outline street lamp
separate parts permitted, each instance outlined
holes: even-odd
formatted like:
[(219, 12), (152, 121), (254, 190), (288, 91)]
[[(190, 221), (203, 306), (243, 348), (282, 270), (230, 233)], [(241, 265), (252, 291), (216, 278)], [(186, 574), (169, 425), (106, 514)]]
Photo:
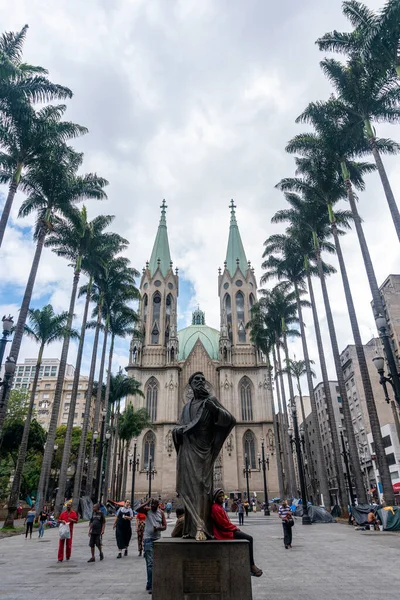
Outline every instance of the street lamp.
[(139, 459), (136, 454), (137, 454), (137, 440), (138, 439), (134, 438), (134, 445), (133, 460), (131, 454), (130, 463), (130, 469), (132, 466), (132, 475), (131, 498), (131, 506), (133, 510), (134, 508), (134, 503), (135, 483), (135, 479), (136, 473), (139, 469)]
[[(307, 525), (311, 524), (311, 520), (308, 514), (308, 509), (306, 492), (304, 471), (302, 449), (302, 441), (300, 438), (297, 415), (296, 406), (293, 402), (291, 408), (292, 412), (293, 428), (289, 428), (288, 430), (292, 451), (296, 450), (299, 474), (303, 509), (302, 524)], [(303, 434), (304, 437), (304, 430), (302, 430)]]
[(0, 367), (1, 367), (4, 355), (6, 344), (9, 340), (7, 339), (11, 332), (14, 323), (13, 318), (10, 314), (7, 318), (4, 314), (2, 319), (3, 327), (3, 334), (0, 340)]
[(154, 479), (155, 472), (154, 466), (152, 469), (152, 460), (153, 460), (152, 456), (149, 456), (149, 462), (148, 467), (146, 470), (146, 477), (149, 482), (148, 495), (149, 500), (151, 497), (151, 485), (152, 479)]
[(389, 396), (386, 383), (390, 383), (394, 392), (394, 396), (400, 406), (399, 398), (397, 397), (397, 393), (392, 376), (386, 377), (384, 372), (385, 362), (384, 357), (378, 356), (372, 359), (372, 360), (380, 376), (379, 383), (382, 385), (386, 402), (391, 405), (393, 415), (397, 433), (400, 440), (400, 426), (399, 417), (395, 401), (391, 400)]
[(265, 455), (264, 438), (261, 438), (261, 443), (262, 455), (258, 454), (259, 471), (262, 466), (263, 473), (264, 495), (265, 506), (264, 511), (264, 516), (270, 516), (269, 502), (268, 495), (266, 475), (266, 468), (267, 466), (269, 471), (269, 455), (268, 451)]
[(387, 400), (387, 391), (384, 384), (388, 381), (390, 382), (393, 388), (396, 401), (400, 405), (400, 380), (390, 340), (387, 331), (387, 322), (385, 317), (379, 314), (375, 320), (383, 345), (388, 365), (389, 374), (388, 378), (384, 377), (384, 361), (381, 356), (373, 359), (375, 365), (381, 377), (380, 382), (384, 388), (386, 401)]
[[(94, 496), (96, 502), (100, 502), (99, 493), (101, 486), (102, 461), (103, 450), (104, 444), (105, 420), (107, 411), (103, 408), (102, 413), (101, 430), (99, 443), (98, 454), (97, 470), (96, 477), (96, 482)], [(96, 430), (94, 433), (95, 443), (95, 447), (98, 436), (98, 432)]]
[(246, 477), (247, 493), (247, 502), (249, 502), (250, 493), (249, 490), (249, 477), (251, 477), (251, 470), (249, 466), (248, 457), (247, 453), (245, 453), (245, 465), (243, 469), (243, 473)]
[(340, 434), (342, 449), (342, 453), (344, 460), (348, 485), (349, 494), (351, 503), (351, 507), (355, 505), (355, 496), (353, 490), (351, 479), (349, 463), (348, 459), (348, 455), (345, 443), (342, 426), (339, 426), (339, 430)]
[(7, 357), (4, 365), (5, 373), (4, 380), (0, 381), (0, 385), (2, 388), (1, 392), (0, 405), (0, 409), (3, 408), (4, 403), (7, 396), (10, 380), (14, 374), (16, 366), (15, 358), (11, 357)]

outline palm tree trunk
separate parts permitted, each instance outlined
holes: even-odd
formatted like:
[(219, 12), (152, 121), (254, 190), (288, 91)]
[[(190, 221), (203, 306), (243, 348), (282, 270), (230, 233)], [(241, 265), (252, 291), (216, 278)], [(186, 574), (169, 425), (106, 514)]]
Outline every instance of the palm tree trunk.
[(279, 346), (279, 340), (277, 337), (276, 344), (276, 350), (277, 354), (279, 371), (281, 394), (282, 394), (283, 414), (284, 419), (283, 440), (286, 449), (286, 453), (288, 469), (288, 489), (293, 498), (297, 496), (297, 489), (294, 465), (294, 462), (288, 435), (289, 424), (287, 408), (286, 395), (283, 378), (283, 374)]
[[(42, 510), (45, 499), (44, 492), (48, 482), (53, 454), (53, 449), (57, 428), (63, 388), (70, 341), (70, 336), (68, 333), (64, 339), (61, 355), (56, 386), (54, 395), (52, 411), (49, 428), (47, 435), (46, 443), (38, 489), (38, 494), (39, 502), (38, 511)], [(72, 327), (76, 299), (80, 274), (80, 270), (75, 270), (74, 275), (66, 328), (69, 332)]]
[(276, 356), (275, 346), (272, 346), (273, 358), (275, 373), (275, 381), (278, 404), (278, 413), (276, 416), (278, 426), (280, 445), (280, 458), (282, 474), (283, 488), (283, 493), (282, 498), (286, 498), (289, 494), (288, 483), (288, 479), (289, 469), (287, 461), (286, 446), (283, 439), (284, 431), (284, 420), (282, 411), (282, 407), (278, 373), (279, 369)]
[[(320, 490), (322, 497), (320, 502), (330, 509), (331, 505), (328, 477), (324, 457), (321, 434), (318, 422), (316, 401), (315, 401), (313, 381), (310, 365), (310, 362), (306, 337), (299, 291), (297, 283), (294, 283), (294, 287), (296, 298), (302, 344), (303, 354), (306, 367), (307, 382), (308, 386), (311, 407), (312, 417), (312, 425), (315, 432), (316, 445), (317, 445), (316, 451), (318, 475), (320, 486)], [(313, 465), (311, 453), (309, 459)], [(307, 427), (305, 427), (306, 432), (308, 437)], [(305, 414), (303, 418), (305, 423)]]
[(118, 447), (119, 438), (118, 435), (119, 410), (119, 409), (115, 412), (113, 432), (114, 440), (112, 461), (113, 459), (111, 476), (112, 478), (112, 494), (113, 498), (116, 498), (117, 490), (117, 479), (116, 475), (117, 471)]
[[(287, 342), (287, 337), (285, 332), (283, 329), (283, 344), (287, 373), (287, 377), (289, 389), (289, 404), (291, 408), (295, 407), (294, 398), (294, 391), (292, 377), (289, 368), (290, 363)], [(300, 486), (297, 480), (296, 476), (296, 472), (294, 468), (294, 458), (292, 452), (291, 456), (293, 457), (293, 464), (295, 483), (296, 489), (296, 493), (295, 497), (297, 497), (297, 493)], [(291, 449), (289, 446), (289, 450)], [(297, 455), (296, 458), (297, 461)]]
[(311, 447), (307, 428), (305, 422), (306, 422), (306, 418), (302, 393), (300, 385), (300, 380), (298, 377), (298, 389), (301, 413), (304, 430), (305, 457), (304, 464), (305, 480), (309, 479), (307, 485), (310, 491), (309, 496), (312, 496), (312, 502), (315, 502), (315, 498), (318, 498), (317, 482), (314, 467), (314, 463), (312, 458)]
[(371, 149), (384, 190), (389, 208), (398, 238), (400, 242), (400, 214), (386, 171), (377, 146), (375, 136), (370, 122), (366, 119), (365, 124), (368, 138)]
[[(73, 495), (73, 505), (75, 510), (77, 510), (79, 503), (84, 464), (86, 452), (86, 448), (90, 416), (90, 411), (92, 399), (93, 386), (97, 356), (98, 343), (101, 321), (101, 311), (99, 311), (93, 344), (92, 357), (87, 390), (86, 395), (85, 409), (80, 442), (78, 453), (77, 466), (75, 475)], [(93, 481), (93, 454), (92, 456), (92, 462), (88, 464), (87, 478), (86, 485), (86, 490), (85, 494), (91, 496)]]
[(15, 172), (12, 180), (10, 184), (8, 193), (7, 198), (5, 203), (0, 221), (0, 247), (1, 247), (7, 225), (13, 202), (16, 194), (20, 179), (22, 169), (22, 165), (18, 165)]
[[(36, 248), (31, 268), (20, 310), (17, 323), (15, 327), (13, 340), (11, 346), (9, 356), (14, 358), (15, 362), (17, 363), (27, 317), (34, 287), (36, 277), (42, 252), (47, 231), (46, 227), (43, 225), (40, 230), (37, 241)], [(4, 388), (1, 388), (0, 393), (0, 438), (7, 407), (9, 394), (11, 389), (10, 385), (6, 397), (3, 397)]]
[[(328, 294), (326, 284), (319, 247), (317, 245), (316, 252), (316, 256), (327, 321), (336, 373), (338, 380), (338, 385), (342, 403), (344, 422), (349, 449), (351, 463), (355, 481), (356, 492), (359, 503), (366, 503), (367, 501), (360, 464), (357, 446), (352, 421), (352, 417), (348, 400), (340, 358), (335, 327), (334, 323)], [(337, 431), (335, 426), (335, 433), (337, 438)]]
[(14, 527), (14, 520), (18, 502), (24, 466), (26, 459), (28, 444), (30, 427), (33, 413), (33, 408), (35, 401), (35, 397), (44, 347), (43, 343), (39, 350), (34, 378), (31, 391), (30, 399), (23, 432), (21, 443), (19, 448), (18, 457), (15, 469), (13, 482), (8, 504), (8, 513), (3, 527)]
[(66, 431), (65, 436), (63, 454), (60, 469), (58, 484), (58, 489), (55, 506), (55, 511), (57, 515), (62, 509), (64, 501), (67, 478), (67, 471), (69, 464), (75, 411), (80, 375), (86, 329), (92, 283), (92, 277), (89, 282), (85, 301), (84, 312), (82, 320), (80, 337), (79, 341), (71, 398)]
[[(110, 422), (111, 413), (109, 400), (110, 390), (111, 373), (113, 356), (115, 339), (115, 334), (112, 334), (109, 355), (107, 377), (105, 396), (105, 402), (106, 418), (107, 428)], [(112, 436), (107, 444), (107, 452), (106, 459), (104, 483), (103, 492), (103, 497), (107, 502), (107, 498), (109, 491), (110, 468), (111, 464), (111, 444)], [(112, 425), (110, 428), (111, 435), (112, 433)]]
[[(269, 358), (267, 355), (268, 365), (268, 378), (269, 388), (271, 392), (271, 411), (273, 423), (274, 432), (274, 436), (276, 441), (276, 450), (280, 458), (281, 456), (280, 439), (279, 430), (279, 426), (277, 420), (277, 416), (275, 412), (274, 400), (272, 378), (272, 368), (269, 362)], [(282, 472), (282, 460), (277, 460), (278, 483), (279, 489), (279, 494), (282, 499), (284, 496), (283, 473)], [(135, 467), (135, 465), (132, 466)]]
[[(107, 344), (108, 332), (108, 324), (106, 320), (106, 326), (104, 332), (103, 345), (101, 357), (97, 391), (93, 425), (93, 432), (99, 429), (99, 425), (100, 412), (102, 404), (102, 387)], [(89, 459), (88, 472), (92, 474), (92, 476), (89, 480), (89, 485), (87, 489), (87, 495), (91, 496), (93, 483), (94, 455), (94, 439), (92, 435), (92, 440), (89, 455)]]
[(331, 226), (333, 235), (342, 278), (347, 305), (355, 346), (363, 387), (365, 398), (374, 444), (381, 481), (383, 488), (383, 492), (386, 502), (390, 505), (394, 504), (394, 498), (393, 487), (385, 450), (377, 411), (373, 393), (361, 337), (346, 268), (338, 235), (336, 222), (332, 221)]
[(127, 478), (128, 468), (128, 459), (129, 443), (127, 440), (125, 443), (125, 448), (123, 452), (124, 456), (124, 464), (123, 475), (122, 494), (122, 498), (125, 499), (126, 497)]
[[(328, 424), (331, 436), (333, 452), (332, 461), (334, 466), (338, 491), (338, 498), (341, 509), (344, 514), (347, 512), (348, 503), (346, 502), (344, 494), (346, 489), (341, 459), (341, 453), (334, 414), (327, 369), (321, 334), (315, 299), (310, 273), (307, 268), (307, 280), (312, 309), (314, 326), (322, 377), (326, 403), (328, 420)], [(317, 428), (320, 430), (319, 423)]]
[(117, 470), (117, 483), (116, 487), (117, 497), (121, 498), (122, 477), (124, 460), (123, 453), (123, 442), (119, 437), (118, 447)]

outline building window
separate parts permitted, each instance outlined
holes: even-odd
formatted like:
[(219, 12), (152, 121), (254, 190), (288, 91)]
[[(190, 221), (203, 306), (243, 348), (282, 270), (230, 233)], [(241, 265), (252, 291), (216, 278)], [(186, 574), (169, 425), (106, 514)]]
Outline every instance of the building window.
[(148, 297), (146, 293), (143, 298), (143, 321), (145, 324), (147, 320), (148, 304)]
[(49, 399), (49, 394), (48, 393), (44, 393), (43, 395), (43, 399)]
[(154, 467), (155, 455), (155, 436), (152, 431), (148, 431), (144, 437), (143, 444), (143, 469), (147, 469), (149, 466), (149, 459), (151, 455), (152, 461), (152, 468)]
[(165, 344), (167, 344), (169, 340), (170, 325), (172, 308), (173, 304), (172, 295), (170, 294), (169, 293), (166, 299), (166, 306), (165, 327)]
[(161, 302), (161, 295), (157, 291), (153, 297), (153, 312), (152, 316), (153, 322), (152, 334), (151, 343), (154, 344), (159, 344), (159, 324), (160, 320)]
[(245, 319), (244, 316), (244, 295), (240, 290), (236, 295), (236, 311), (238, 327), (238, 339), (239, 343), (246, 343), (246, 334), (244, 324)]
[(384, 448), (387, 448), (391, 446), (392, 445), (391, 436), (389, 435), (387, 435), (382, 438)]
[(255, 437), (252, 431), (247, 430), (244, 435), (244, 454), (247, 454), (248, 464), (251, 469), (256, 469), (256, 454), (255, 441)]
[(226, 316), (228, 329), (228, 336), (229, 338), (231, 342), (232, 340), (232, 312), (231, 301), (231, 297), (229, 294), (225, 294), (223, 303), (225, 312), (226, 312)]
[(391, 478), (392, 480), (396, 480), (400, 478), (399, 476), (399, 472), (398, 471), (394, 471), (392, 472), (391, 473)]
[(158, 382), (153, 376), (149, 381), (147, 385), (146, 398), (146, 408), (150, 419), (154, 422), (157, 418), (157, 410), (158, 388)]
[(389, 466), (396, 465), (396, 459), (394, 453), (391, 453), (386, 455), (387, 461), (387, 463)]
[(240, 395), (241, 401), (241, 405), (242, 421), (252, 421), (253, 419), (252, 403), (251, 384), (250, 380), (245, 376), (241, 381), (239, 385)]

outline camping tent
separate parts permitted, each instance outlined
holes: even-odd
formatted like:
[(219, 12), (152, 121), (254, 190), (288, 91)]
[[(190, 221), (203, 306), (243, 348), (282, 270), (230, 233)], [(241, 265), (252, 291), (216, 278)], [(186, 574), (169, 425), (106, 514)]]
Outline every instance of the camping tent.
[[(336, 522), (335, 520), (329, 512), (327, 512), (325, 508), (312, 505), (308, 505), (308, 514), (310, 518), (312, 523), (331, 523)], [(299, 516), (299, 517), (303, 516), (303, 505), (299, 504), (297, 507), (295, 512), (295, 516)]]
[(389, 531), (400, 531), (400, 507), (394, 506), (390, 507), (380, 508), (377, 512), (383, 526), (384, 530)]

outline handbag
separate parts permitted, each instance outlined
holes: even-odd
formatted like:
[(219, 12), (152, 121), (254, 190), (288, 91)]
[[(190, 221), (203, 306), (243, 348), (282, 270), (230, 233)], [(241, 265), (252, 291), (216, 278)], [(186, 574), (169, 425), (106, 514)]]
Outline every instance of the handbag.
[(294, 520), (293, 518), (289, 518), (288, 520), (287, 518), (287, 522), (286, 520), (288, 526), (291, 527), (295, 526), (294, 525)]
[(70, 538), (70, 528), (68, 523), (61, 523), (59, 527), (59, 536), (61, 540)]

